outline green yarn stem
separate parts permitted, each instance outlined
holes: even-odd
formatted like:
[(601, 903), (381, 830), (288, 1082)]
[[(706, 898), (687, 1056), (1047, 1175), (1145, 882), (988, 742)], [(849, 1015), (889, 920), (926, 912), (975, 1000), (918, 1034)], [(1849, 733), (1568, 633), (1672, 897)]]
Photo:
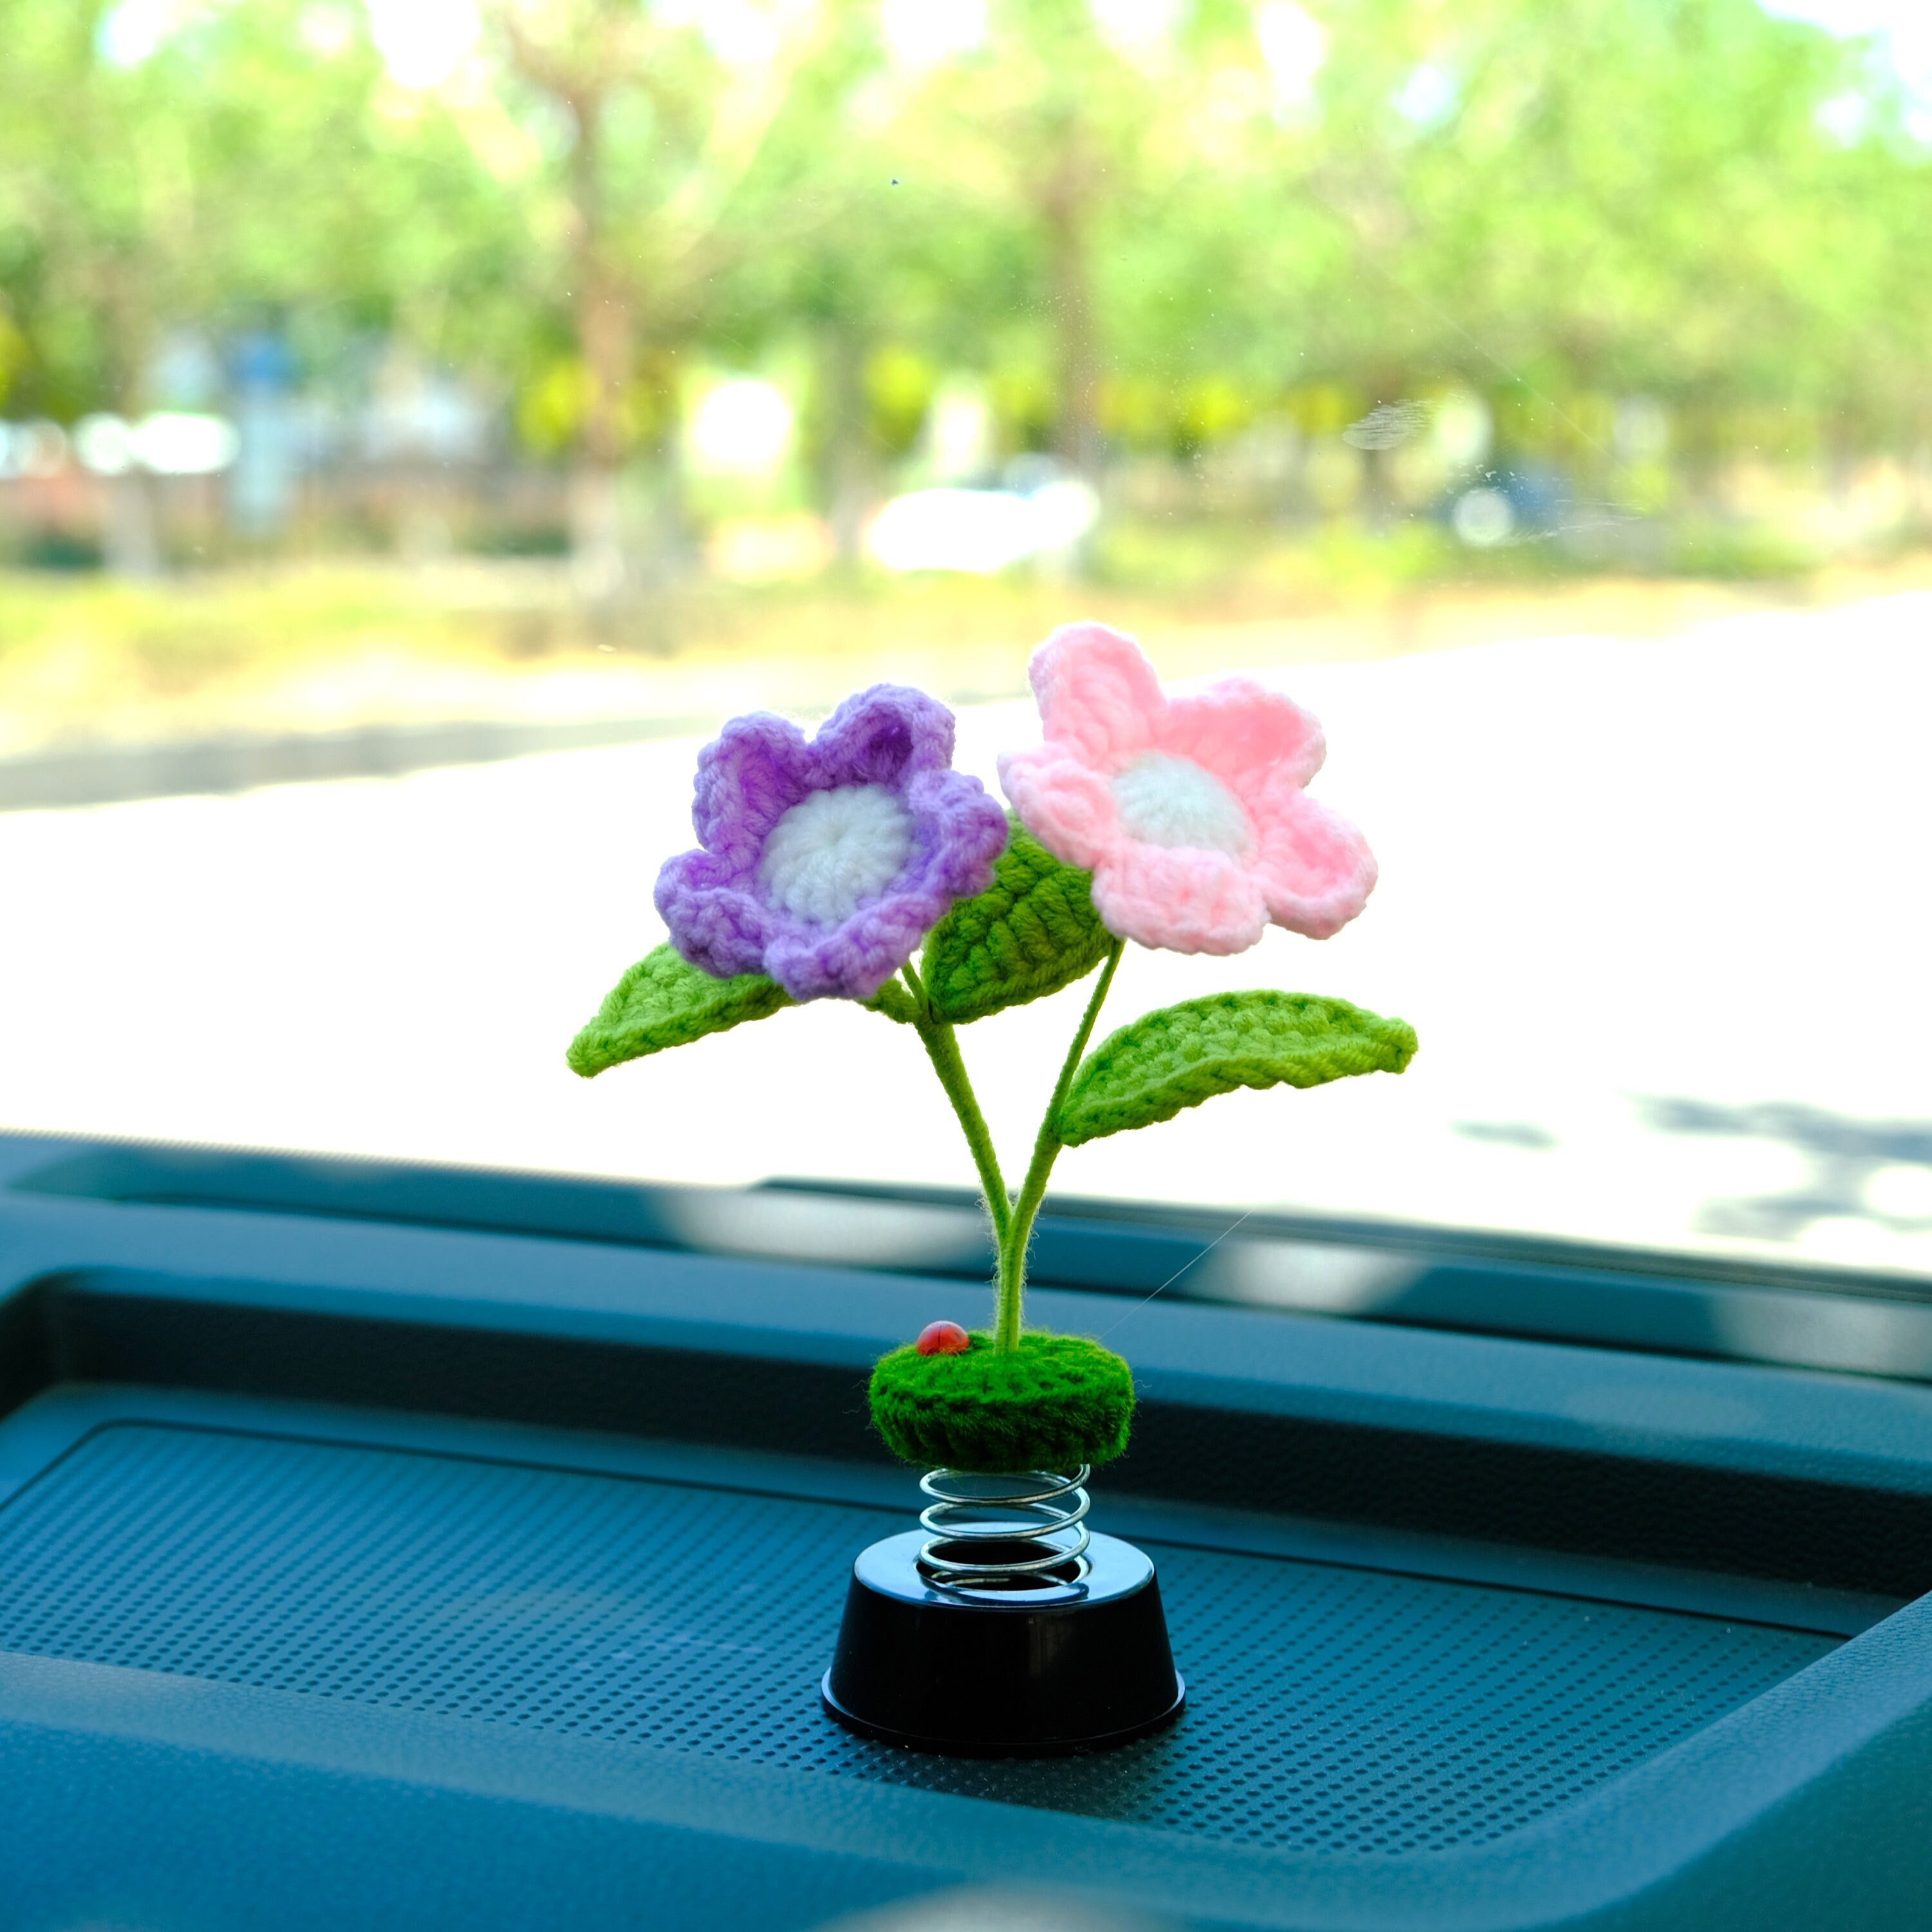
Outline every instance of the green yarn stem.
[(1033, 1225), (1046, 1192), (1052, 1168), (1062, 1144), (1055, 1130), (1059, 1110), (1079, 1064), (1122, 954), (1124, 941), (1114, 939), (1064, 1064), (1040, 1126), (1030, 1167), (999, 1240), (995, 1350), (1008, 1352), (1018, 1348), (1028, 1253)]
[(1059, 1113), (1079, 1066), (1124, 950), (1124, 942), (1116, 938), (1106, 953), (1102, 970), (1064, 1062), (1036, 1137), (1033, 1157), (1016, 1202), (1008, 1193), (990, 1134), (964, 1064), (952, 1024), (936, 1017), (925, 986), (910, 962), (902, 970), (914, 1003), (913, 1023), (958, 1120), (975, 1162), (997, 1251), (995, 1352), (1011, 1352), (1019, 1347), (1027, 1260), (1032, 1229), (1062, 1142), (1055, 1128)]
[(916, 1009), (913, 1023), (960, 1124), (974, 1158), (997, 1248), (1002, 1250), (1010, 1220), (1010, 1202), (992, 1138), (961, 1054), (952, 1024), (934, 1018), (922, 983), (909, 962), (902, 970)]

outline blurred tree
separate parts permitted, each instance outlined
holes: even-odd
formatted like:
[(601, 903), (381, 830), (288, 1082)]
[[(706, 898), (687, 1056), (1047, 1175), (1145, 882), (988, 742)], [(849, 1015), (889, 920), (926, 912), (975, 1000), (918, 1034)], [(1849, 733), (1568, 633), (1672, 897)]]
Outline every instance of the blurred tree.
[[(404, 340), (507, 395), (531, 444), (572, 455), (575, 555), (586, 588), (620, 597), (643, 571), (621, 510), (623, 465), (672, 446), (681, 386), (694, 352), (745, 365), (770, 354), (814, 370), (805, 430), (820, 493), (850, 555), (862, 512), (948, 371), (976, 371), (1012, 446), (1046, 441), (1083, 470), (1101, 464), (1102, 425), (1132, 447), (1190, 459), (1292, 396), (1306, 437), (1330, 442), (1356, 410), (1467, 384), (1490, 398), (1504, 450), (1586, 470), (1618, 464), (1617, 398), (1656, 398), (1674, 463), (1784, 448), (1832, 460), (1932, 436), (1924, 344), (1932, 336), (1932, 148), (1899, 82), (1868, 46), (1730, 0), (1364, 0), (1306, 11), (1294, 0), (989, 0), (984, 35), (926, 33), (918, 7), (860, 0), (487, 0), (484, 44), (438, 84), (405, 87), (388, 70), (354, 0), (237, 0), (167, 10), (86, 0), (9, 0), (0, 89), (0, 374), (10, 414), (140, 412), (158, 342), (185, 326), (219, 344), (262, 333), (313, 362), (368, 340)], [(113, 542), (124, 568), (154, 559), (139, 480), (120, 491)], [(1384, 459), (1366, 452), (1372, 499)]]
[(633, 448), (668, 433), (672, 412), (638, 405), (642, 356), (687, 347), (712, 316), (720, 278), (752, 247), (782, 242), (770, 227), (758, 236), (742, 218), (753, 200), (770, 215), (773, 197), (753, 180), (786, 109), (801, 98), (800, 76), (824, 47), (838, 10), (826, 0), (716, 8), (616, 0), (489, 0), (488, 15), (526, 113), (551, 124), (528, 218), (543, 293), (566, 304), (583, 376), (572, 506), (572, 552), (581, 591), (596, 603), (615, 603), (634, 586), (639, 562), (626, 530), (620, 477)]
[(932, 269), (933, 211), (925, 197), (900, 179), (900, 160), (886, 134), (893, 90), (874, 8), (846, 3), (830, 10), (818, 50), (796, 70), (787, 110), (774, 122), (760, 166), (748, 178), (734, 225), (740, 239), (730, 270), (716, 285), (708, 336), (722, 351), (742, 358), (803, 338), (810, 376), (801, 426), (803, 452), (842, 565), (856, 563), (864, 516), (879, 493), (883, 463), (901, 456), (917, 435), (937, 374), (927, 357), (904, 346), (908, 339), (933, 346), (935, 318), (962, 298), (956, 280)]
[[(116, 9), (61, 0), (14, 0), (8, 10), (8, 58), (0, 68), (0, 287), (24, 346), (14, 386), (17, 404), (68, 420), (88, 409), (138, 415), (158, 344), (174, 328), (285, 329), (296, 318), (328, 316), (337, 330), (415, 328), (430, 344), (442, 332), (461, 346), (462, 330), (439, 327), (504, 281), (512, 216), (448, 116), (434, 100), (396, 96), (368, 40), (362, 10), (292, 0), (256, 0), (184, 15), (171, 32), (136, 41)], [(141, 472), (116, 480), (108, 532), (112, 562), (133, 572), (158, 562), (152, 506)]]
[(1810, 396), (1853, 412), (1882, 392), (1902, 406), (1932, 308), (1932, 277), (1905, 238), (1932, 183), (1932, 153), (1900, 136), (1901, 104), (1862, 50), (1744, 0), (1577, 0), (1558, 10), (1530, 0), (1368, 0), (1338, 16), (1318, 94), (1320, 134), (1286, 136), (1284, 174), (1336, 223), (1342, 255), (1316, 354), (1336, 370), (1364, 376), (1376, 400), (1393, 400), (1426, 371), (1457, 370), (1486, 388), (1517, 390), (1552, 447), (1593, 440), (1564, 398), (1586, 392), (1698, 394), (1709, 400)]
[[(1006, 226), (1025, 266), (1026, 284), (1006, 325), (1024, 320), (1051, 342), (1052, 444), (1070, 467), (1090, 474), (1100, 467), (1100, 386), (1111, 352), (1097, 290), (1102, 257), (1119, 244), (1120, 225), (1134, 218), (1147, 135), (1160, 110), (1155, 81), (1104, 34), (1089, 0), (1001, 0), (992, 8), (984, 44), (958, 51), (904, 88), (894, 135), (906, 166), (938, 198), (972, 204), (979, 218)], [(1031, 386), (1024, 356), (1018, 367), (1002, 373), (1007, 387)], [(962, 290), (970, 310), (986, 317), (988, 304)], [(1167, 217), (1184, 224), (1188, 211), (1174, 206)]]
[[(131, 410), (156, 318), (181, 311), (190, 278), (192, 188), (182, 133), (170, 128), (161, 109), (167, 91), (151, 74), (112, 68), (97, 46), (100, 9), (25, 4), (10, 9), (8, 56), (0, 90), (0, 270), (20, 323), (16, 404), (70, 419), (86, 405)], [(158, 560), (151, 502), (139, 478), (116, 484), (106, 532), (110, 562), (130, 574), (152, 572)]]

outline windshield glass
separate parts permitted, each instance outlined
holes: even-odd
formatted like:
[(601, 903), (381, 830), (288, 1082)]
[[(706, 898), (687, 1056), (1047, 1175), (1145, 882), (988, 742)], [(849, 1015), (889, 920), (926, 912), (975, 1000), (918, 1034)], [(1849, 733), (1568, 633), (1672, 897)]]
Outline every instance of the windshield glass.
[[(1403, 1078), (1225, 1096), (1162, 1127), (1070, 1150), (1054, 1176), (1066, 1195), (1544, 1233), (1912, 1273), (1932, 1266), (1924, 718), (1932, 697), (1932, 26), (1917, 0), (123, 0), (107, 8), (19, 0), (0, 89), (0, 1125), (710, 1182), (789, 1177), (970, 1187), (958, 1130), (907, 1032), (836, 1000), (584, 1083), (562, 1054), (621, 970), (663, 940), (652, 882), (690, 834), (694, 758), (728, 717), (766, 708), (812, 723), (877, 680), (919, 686), (958, 711), (959, 766), (997, 789), (995, 756), (1039, 741), (1028, 655), (1056, 623), (1092, 616), (1134, 634), (1169, 685), (1240, 670), (1313, 712), (1330, 747), (1314, 795), (1364, 830), (1382, 872), (1364, 916), (1319, 944), (1282, 931), (1232, 958), (1129, 949), (1107, 1016), (1256, 985), (1338, 995), (1414, 1024), (1422, 1046)], [(1022, 1154), (1084, 995), (1072, 989), (959, 1033), (994, 1134)]]

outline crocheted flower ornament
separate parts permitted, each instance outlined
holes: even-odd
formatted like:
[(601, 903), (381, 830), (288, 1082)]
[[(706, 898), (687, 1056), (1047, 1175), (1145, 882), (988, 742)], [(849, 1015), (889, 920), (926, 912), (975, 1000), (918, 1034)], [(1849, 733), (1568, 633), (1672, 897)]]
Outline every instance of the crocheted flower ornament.
[(1025, 828), (1062, 862), (1091, 869), (1093, 904), (1108, 931), (1154, 949), (1232, 955), (1256, 944), (1270, 921), (1314, 939), (1330, 937), (1361, 911), (1376, 880), (1376, 861), (1358, 830), (1307, 796), (1304, 788), (1322, 764), (1326, 748), (1317, 722), (1287, 699), (1241, 678), (1226, 679), (1197, 694), (1168, 699), (1134, 640), (1099, 623), (1061, 627), (1036, 651), (1030, 668), (1046, 738), (1041, 746), (999, 759), (1000, 780)]
[(882, 683), (844, 701), (809, 742), (794, 724), (766, 713), (733, 719), (699, 756), (692, 820), (701, 846), (667, 861), (658, 874), (654, 899), (677, 952), (692, 965), (720, 979), (762, 971), (799, 1001), (829, 996), (868, 1000), (907, 962), (955, 898), (983, 892), (1009, 836), (1005, 813), (977, 778), (951, 770), (955, 720), (946, 706), (913, 688)]
[[(1404, 1071), (1418, 1048), (1413, 1028), (1336, 998), (1269, 988), (1216, 992), (1143, 1012), (1089, 1047), (1130, 937), (1152, 947), (1228, 953), (1254, 944), (1270, 920), (1316, 938), (1332, 934), (1364, 908), (1376, 868), (1360, 835), (1304, 795), (1323, 753), (1319, 728), (1292, 704), (1240, 680), (1170, 701), (1132, 640), (1096, 624), (1057, 631), (1033, 660), (1046, 742), (1000, 764), (1018, 826), (974, 778), (952, 770), (954, 721), (945, 707), (915, 690), (883, 684), (846, 701), (810, 742), (790, 723), (763, 713), (735, 719), (699, 757), (693, 819), (701, 845), (664, 866), (655, 896), (670, 938), (626, 970), (568, 1048), (568, 1064), (584, 1078), (832, 995), (850, 999), (916, 1038), (959, 1122), (980, 1181), (996, 1265), (993, 1328), (978, 1334), (943, 1320), (876, 1364), (868, 1396), (875, 1427), (895, 1454), (974, 1473), (1061, 1471), (1108, 1462), (1125, 1449), (1135, 1397), (1129, 1366), (1097, 1342), (1026, 1328), (1027, 1262), (1035, 1223), (1061, 1152), (1164, 1122), (1222, 1095)], [(1084, 980), (1091, 986), (1017, 1185), (1010, 1182), (969, 1077), (958, 1030)]]

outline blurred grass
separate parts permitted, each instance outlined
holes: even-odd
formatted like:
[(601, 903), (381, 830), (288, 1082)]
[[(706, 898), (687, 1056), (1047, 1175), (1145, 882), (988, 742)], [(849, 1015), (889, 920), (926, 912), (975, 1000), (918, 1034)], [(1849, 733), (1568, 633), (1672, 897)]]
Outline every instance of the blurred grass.
[(692, 579), (593, 621), (572, 597), (567, 567), (552, 560), (460, 560), (412, 568), (363, 562), (252, 568), (136, 583), (70, 573), (0, 572), (0, 754), (52, 745), (477, 716), (655, 715), (701, 719), (745, 700), (810, 710), (872, 676), (919, 681), (956, 702), (1020, 692), (1030, 647), (1058, 622), (1096, 614), (1140, 634), (1171, 675), (1196, 675), (1222, 667), (1378, 657), (1553, 633), (1665, 634), (1742, 610), (1822, 603), (1932, 584), (1932, 554), (1856, 568), (1809, 568), (1796, 553), (1739, 552), (1735, 540), (1686, 535), (1671, 575), (1587, 577), (1551, 568), (1534, 544), (1472, 559), (1430, 526), (1406, 525), (1381, 538), (1346, 527), (1296, 542), (1183, 526), (1102, 542), (1084, 581), (1019, 572), (999, 578), (844, 576), (758, 586)]

